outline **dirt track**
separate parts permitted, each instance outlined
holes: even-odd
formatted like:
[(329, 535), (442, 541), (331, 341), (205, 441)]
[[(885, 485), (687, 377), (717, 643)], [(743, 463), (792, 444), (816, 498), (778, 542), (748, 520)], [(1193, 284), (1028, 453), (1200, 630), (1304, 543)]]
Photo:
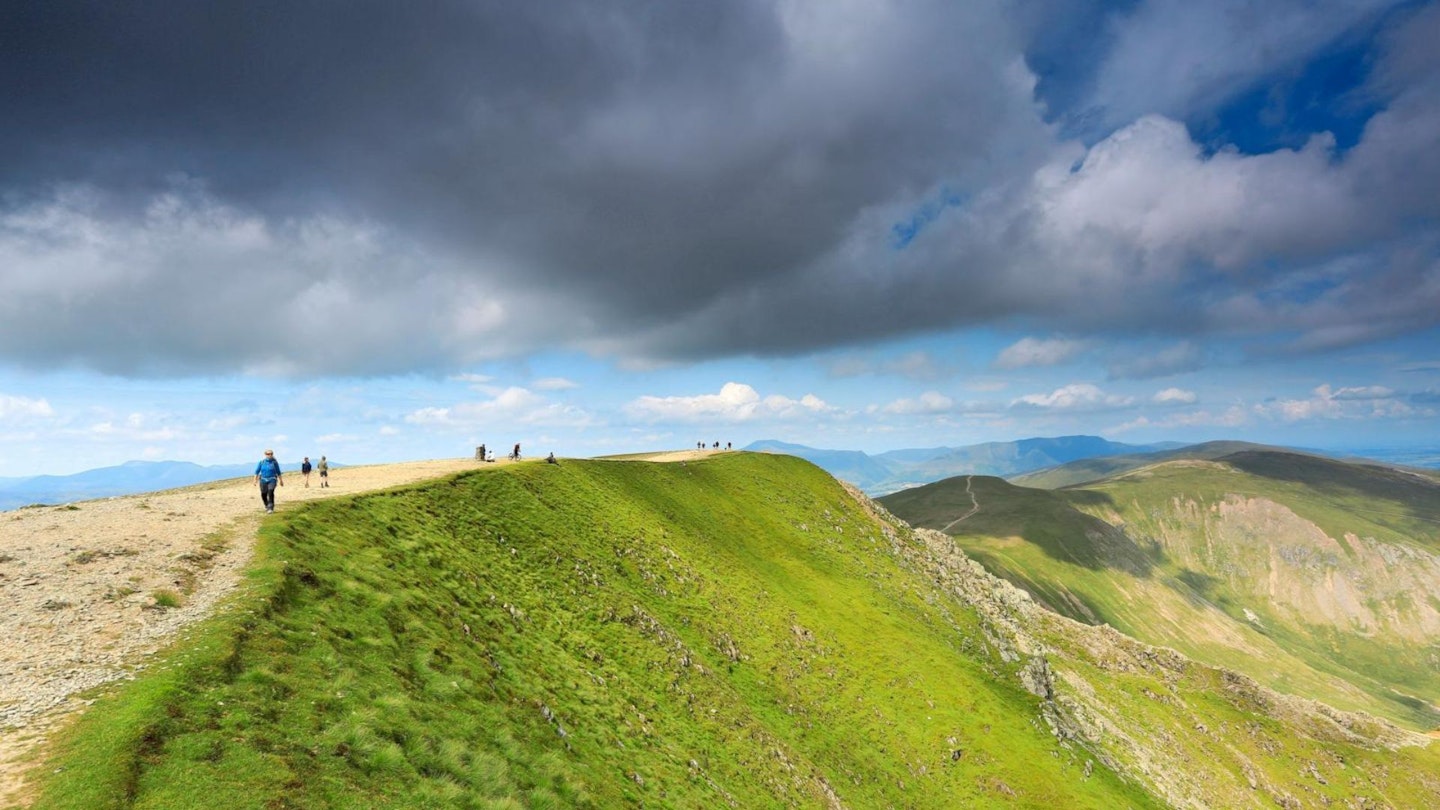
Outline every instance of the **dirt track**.
[[(26, 759), (60, 723), (88, 704), (75, 695), (107, 682), (132, 676), (150, 655), (210, 610), (237, 582), (250, 555), (255, 532), (264, 516), (253, 479), (236, 479), (163, 492), (0, 512), (0, 716), (0, 807), (24, 806)], [(321, 488), (314, 473), (307, 489), (298, 473), (287, 474), (276, 498), (279, 513), (299, 501), (372, 491), (479, 467), (473, 460), (457, 459), (331, 469), (329, 488)], [(156, 607), (156, 594), (167, 590), (178, 597), (179, 607)]]

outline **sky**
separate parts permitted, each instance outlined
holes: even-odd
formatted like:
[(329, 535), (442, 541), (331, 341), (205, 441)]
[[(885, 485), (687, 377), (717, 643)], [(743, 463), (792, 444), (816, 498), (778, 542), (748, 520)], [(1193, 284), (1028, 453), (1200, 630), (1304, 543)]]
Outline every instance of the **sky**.
[(348, 464), (471, 455), (476, 444), (577, 457), (770, 439), (869, 452), (1085, 433), (1133, 443), (1230, 438), (1320, 448), (1440, 446), (1440, 48), (1440, 3), (1369, 0), (1007, 0), (628, 0), (356, 2), (46, 2), (0, 5), (0, 477), (61, 474), (143, 458), (237, 464), (271, 448), (289, 465), (306, 455)]

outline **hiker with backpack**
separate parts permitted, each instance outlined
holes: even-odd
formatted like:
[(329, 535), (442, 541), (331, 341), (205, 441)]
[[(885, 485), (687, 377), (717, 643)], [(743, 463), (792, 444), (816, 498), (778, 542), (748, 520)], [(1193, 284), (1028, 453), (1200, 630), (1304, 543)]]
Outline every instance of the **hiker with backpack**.
[(273, 451), (268, 449), (264, 451), (264, 456), (257, 465), (255, 472), (255, 481), (259, 488), (263, 506), (267, 513), (273, 513), (275, 504), (275, 490), (277, 486), (283, 486), (283, 478), (279, 462), (275, 459)]

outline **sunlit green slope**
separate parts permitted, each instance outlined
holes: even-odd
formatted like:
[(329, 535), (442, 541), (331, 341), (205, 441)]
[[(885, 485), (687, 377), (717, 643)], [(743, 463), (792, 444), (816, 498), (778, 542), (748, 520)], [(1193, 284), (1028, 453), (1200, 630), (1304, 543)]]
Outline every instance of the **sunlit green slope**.
[(1057, 616), (979, 568), (943, 536), (898, 524), (805, 461), (736, 453), (687, 464), (605, 461), (507, 465), (391, 493), (312, 503), (268, 522), (248, 592), (135, 683), (97, 704), (48, 762), (40, 808), (712, 807), (1251, 807), (1344, 805), (1433, 806), (1440, 801), (1440, 758), (1419, 737), (1372, 719), (1280, 697), (1252, 682)]
[(228, 652), (156, 701), (127, 772), (70, 807), (543, 807), (992, 806), (1143, 807), (1154, 803), (1103, 768), (1085, 777), (1086, 752), (1062, 747), (1038, 721), (1033, 699), (985, 646), (976, 616), (952, 600), (939, 600), (924, 575), (906, 564), (878, 525), (826, 473), (794, 458), (745, 454), (682, 464), (606, 461), (511, 465), (393, 494), (315, 503), (270, 526), (262, 554), (279, 578), (265, 607)]
[(1200, 660), (1235, 668), (1281, 691), (1317, 698), (1341, 707), (1365, 709), (1421, 729), (1440, 725), (1440, 712), (1430, 703), (1440, 690), (1440, 493), (1434, 479), (1401, 470), (1270, 451), (1245, 451), (1215, 461), (1176, 461), (1141, 469), (1080, 488), (1046, 491), (1017, 487), (992, 478), (959, 478), (882, 499), (889, 508), (918, 525), (944, 529), (989, 569), (1026, 589), (1055, 611), (1090, 624), (1106, 623), (1138, 638), (1177, 649)]

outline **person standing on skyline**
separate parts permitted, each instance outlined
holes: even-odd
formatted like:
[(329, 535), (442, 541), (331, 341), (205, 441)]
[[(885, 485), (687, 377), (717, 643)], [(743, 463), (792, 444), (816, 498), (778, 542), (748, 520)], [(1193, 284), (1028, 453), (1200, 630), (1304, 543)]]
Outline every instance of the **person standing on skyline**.
[(330, 486), (328, 478), (328, 462), (325, 456), (322, 455), (318, 464), (318, 472), (320, 480), (320, 487), (327, 488)]
[(275, 458), (272, 450), (267, 449), (255, 470), (255, 480), (260, 489), (261, 499), (267, 513), (274, 513), (274, 494), (276, 486), (283, 486), (283, 479), (279, 462)]

